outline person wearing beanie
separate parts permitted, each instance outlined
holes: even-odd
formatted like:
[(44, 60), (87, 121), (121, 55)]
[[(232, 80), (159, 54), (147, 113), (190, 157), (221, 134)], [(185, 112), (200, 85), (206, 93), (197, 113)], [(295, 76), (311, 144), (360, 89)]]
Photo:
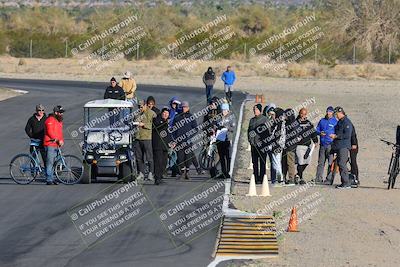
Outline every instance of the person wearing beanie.
[(204, 73), (203, 78), (203, 82), (206, 87), (206, 94), (207, 104), (210, 104), (213, 96), (213, 87), (216, 81), (216, 77), (215, 73), (212, 68), (213, 67), (209, 67), (207, 71)]
[(173, 148), (172, 136), (168, 130), (169, 108), (164, 106), (161, 111), (153, 120), (152, 140), (152, 144), (154, 160), (154, 168), (155, 184), (158, 185), (162, 182), (163, 176), (164, 171), (166, 167), (168, 158), (168, 153), (169, 149)]
[(217, 150), (220, 158), (221, 168), (222, 173), (224, 177), (222, 178), (230, 178), (230, 174), (229, 174), (231, 162), (230, 152), (232, 137), (236, 125), (234, 113), (229, 112), (229, 104), (224, 102), (221, 106), (222, 113), (217, 125), (216, 140), (217, 138)]
[(262, 149), (263, 143), (262, 136), (263, 132), (262, 129), (264, 128), (261, 126), (267, 124), (267, 119), (262, 113), (262, 104), (256, 104), (253, 108), (254, 117), (250, 119), (248, 129), (247, 131), (248, 135), (248, 141), (251, 146), (251, 158), (253, 166), (253, 173), (255, 177), (256, 184), (261, 184), (266, 171), (266, 153)]
[(123, 89), (118, 85), (117, 84), (116, 80), (113, 76), (110, 80), (110, 86), (107, 87), (104, 94), (104, 99), (112, 99), (121, 100), (125, 100), (125, 93)]
[(337, 123), (337, 119), (334, 116), (334, 110), (332, 106), (326, 108), (326, 113), (325, 117), (320, 120), (316, 128), (316, 132), (319, 137), (320, 141), (320, 146), (318, 158), (318, 162), (315, 180), (316, 183), (320, 183), (324, 182), (323, 175), (326, 161), (328, 163), (326, 180), (331, 181), (332, 179), (331, 166), (333, 162), (332, 143), (333, 139), (329, 136), (335, 132), (335, 127)]
[(318, 139), (316, 131), (313, 124), (307, 119), (308, 111), (306, 108), (301, 108), (298, 115), (297, 120), (299, 124), (300, 128), (298, 135), (298, 143), (296, 148), (297, 168), (297, 174), (295, 178), (295, 183), (302, 185), (306, 183), (304, 179), (303, 174), (306, 168), (310, 164), (314, 145), (318, 145)]

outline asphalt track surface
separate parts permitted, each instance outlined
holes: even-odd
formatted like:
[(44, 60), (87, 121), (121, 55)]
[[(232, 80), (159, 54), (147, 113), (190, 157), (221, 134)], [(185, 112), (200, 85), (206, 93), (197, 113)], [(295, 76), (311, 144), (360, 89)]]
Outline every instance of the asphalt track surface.
[[(122, 186), (109, 182), (91, 184), (47, 186), (40, 179), (29, 185), (16, 185), (9, 177), (8, 165), (13, 155), (28, 151), (29, 141), (24, 132), (25, 123), (32, 114), (36, 104), (43, 103), (49, 112), (55, 104), (62, 104), (66, 109), (64, 124), (64, 134), (67, 141), (63, 152), (81, 156), (78, 144), (82, 137), (72, 138), (70, 133), (83, 125), (83, 105), (88, 101), (102, 98), (107, 83), (64, 81), (23, 80), (0, 79), (0, 87), (5, 87), (26, 90), (30, 93), (0, 102), (0, 197), (1, 201), (0, 218), (0, 266), (178, 266), (206, 266), (211, 262), (219, 221), (213, 221), (209, 226), (187, 236), (181, 235), (174, 236), (160, 219), (160, 214), (182, 201), (217, 184), (217, 180), (193, 175), (193, 179), (189, 181), (177, 181), (173, 178), (167, 179), (165, 183), (159, 186), (148, 184), (135, 188), (146, 196), (146, 205), (136, 219), (129, 221), (123, 229), (103, 235), (101, 239), (87, 241), (76, 227), (70, 217), (72, 207), (83, 201), (101, 196), (107, 190), (111, 191)], [(155, 96), (159, 109), (173, 96), (189, 101), (194, 112), (204, 108), (205, 102), (204, 89), (169, 86), (138, 85), (138, 97)], [(237, 92), (234, 96), (233, 111), (237, 112), (244, 95)], [(170, 223), (192, 211), (193, 207), (182, 211), (178, 217), (171, 218)], [(206, 198), (195, 203), (198, 208), (209, 200)], [(223, 194), (224, 187), (218, 189), (216, 197)], [(216, 92), (220, 95), (224, 92)]]

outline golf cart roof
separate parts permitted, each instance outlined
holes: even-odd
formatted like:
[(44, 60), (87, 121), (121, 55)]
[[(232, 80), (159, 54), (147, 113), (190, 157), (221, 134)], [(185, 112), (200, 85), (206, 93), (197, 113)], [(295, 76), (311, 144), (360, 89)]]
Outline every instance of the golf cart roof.
[(84, 106), (84, 108), (133, 108), (134, 106), (132, 102), (123, 100), (107, 99), (104, 99), (100, 100), (95, 100), (87, 102)]

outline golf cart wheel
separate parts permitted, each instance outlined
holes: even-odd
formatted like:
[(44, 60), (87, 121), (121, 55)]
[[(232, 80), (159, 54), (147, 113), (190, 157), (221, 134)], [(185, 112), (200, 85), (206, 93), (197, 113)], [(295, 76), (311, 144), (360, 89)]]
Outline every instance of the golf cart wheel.
[(118, 180), (124, 181), (125, 182), (129, 182), (134, 180), (134, 178), (130, 164), (128, 162), (124, 162), (119, 165), (119, 171)]

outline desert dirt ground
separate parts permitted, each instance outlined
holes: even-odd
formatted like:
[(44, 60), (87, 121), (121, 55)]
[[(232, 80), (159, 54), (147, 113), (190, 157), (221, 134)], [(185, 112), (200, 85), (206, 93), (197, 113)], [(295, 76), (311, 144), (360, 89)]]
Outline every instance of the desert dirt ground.
[[(239, 148), (239, 157), (236, 162), (236, 170), (231, 201), (234, 207), (248, 212), (261, 212), (275, 215), (279, 239), (279, 258), (253, 261), (244, 261), (228, 264), (234, 266), (400, 266), (399, 250), (400, 246), (400, 184), (393, 190), (388, 191), (383, 181), (388, 178), (386, 174), (392, 149), (378, 140), (382, 138), (395, 141), (395, 128), (400, 122), (398, 113), (400, 101), (400, 84), (394, 81), (344, 81), (334, 80), (328, 81), (276, 79), (263, 82), (263, 90), (246, 90), (251, 93), (264, 94), (267, 103), (272, 102), (284, 108), (297, 107), (308, 99), (315, 99), (315, 103), (308, 102), (307, 108), (316, 115), (309, 118), (317, 122), (323, 115), (328, 105), (343, 107), (356, 127), (359, 141), (359, 151), (358, 158), (361, 186), (356, 189), (340, 190), (330, 186), (314, 185), (274, 188), (270, 187), (272, 197), (245, 197), (251, 172), (248, 168), (250, 160), (250, 152), (245, 150), (248, 145), (246, 133), (248, 121), (252, 115), (251, 109), (254, 103), (247, 103)], [(299, 221), (299, 233), (286, 233), (291, 209), (294, 205), (298, 205), (297, 214)], [(313, 154), (313, 159), (305, 174), (306, 180), (309, 181), (314, 178), (317, 164), (317, 148)], [(340, 175), (336, 175), (335, 184), (340, 183)], [(261, 191), (261, 186), (257, 186), (259, 191)]]

